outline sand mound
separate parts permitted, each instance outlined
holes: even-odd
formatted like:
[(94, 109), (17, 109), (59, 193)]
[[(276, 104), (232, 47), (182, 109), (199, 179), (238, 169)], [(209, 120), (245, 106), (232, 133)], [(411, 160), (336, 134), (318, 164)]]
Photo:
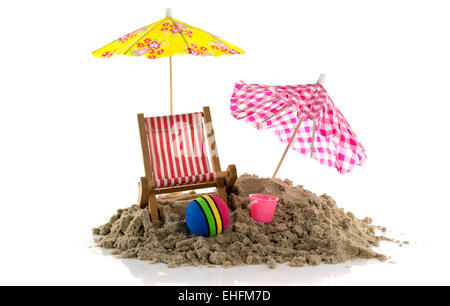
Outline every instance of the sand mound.
[[(358, 219), (350, 212), (345, 213), (343, 209), (338, 207), (333, 199), (326, 195), (318, 196), (300, 186), (293, 187), (290, 181), (263, 179), (249, 175), (242, 175), (238, 180), (235, 188), (230, 197), (230, 224), (223, 234), (210, 238), (197, 237), (190, 233), (184, 220), (184, 213), (188, 203), (198, 195), (190, 194), (175, 198), (163, 198), (159, 200), (163, 223), (151, 223), (147, 209), (139, 209), (136, 205), (118, 211), (107, 224), (93, 229), (93, 234), (104, 235), (95, 241), (99, 247), (114, 249), (113, 253), (125, 258), (135, 258), (153, 263), (166, 263), (170, 268), (182, 265), (222, 265), (226, 267), (247, 264), (265, 264), (274, 269), (278, 263), (288, 262), (291, 266), (316, 265), (322, 262), (335, 264), (358, 258), (386, 260), (386, 257), (373, 251), (371, 246), (378, 246), (383, 237), (375, 235), (375, 226), (371, 225), (372, 220), (367, 217), (362, 220)], [(247, 206), (249, 202), (248, 197), (249, 193), (265, 193), (274, 195), (280, 198), (273, 223), (263, 224), (255, 222), (249, 217)]]

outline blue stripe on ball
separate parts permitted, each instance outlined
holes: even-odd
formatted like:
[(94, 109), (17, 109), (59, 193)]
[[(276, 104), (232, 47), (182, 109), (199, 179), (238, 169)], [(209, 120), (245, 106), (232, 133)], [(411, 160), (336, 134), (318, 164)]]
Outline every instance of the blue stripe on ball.
[(199, 204), (194, 200), (187, 208), (185, 215), (187, 225), (190, 231), (195, 235), (200, 236), (209, 237), (210, 233), (209, 232), (209, 228), (205, 214)]

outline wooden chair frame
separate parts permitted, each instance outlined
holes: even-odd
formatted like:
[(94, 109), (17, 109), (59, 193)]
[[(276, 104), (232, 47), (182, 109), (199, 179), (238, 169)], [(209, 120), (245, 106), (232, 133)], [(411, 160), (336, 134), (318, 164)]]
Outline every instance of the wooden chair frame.
[(156, 195), (212, 187), (216, 187), (218, 196), (228, 204), (227, 196), (231, 191), (237, 179), (237, 171), (235, 165), (229, 165), (226, 171), (221, 171), (220, 161), (218, 156), (211, 116), (209, 107), (203, 107), (202, 115), (206, 129), (206, 136), (209, 148), (212, 167), (216, 177), (215, 181), (168, 187), (164, 188), (157, 188), (154, 181), (147, 135), (147, 131), (144, 114), (141, 113), (137, 115), (142, 149), (145, 172), (145, 176), (141, 178), (139, 183), (138, 204), (141, 209), (148, 205), (149, 210), (152, 221), (160, 221), (160, 216), (157, 203)]

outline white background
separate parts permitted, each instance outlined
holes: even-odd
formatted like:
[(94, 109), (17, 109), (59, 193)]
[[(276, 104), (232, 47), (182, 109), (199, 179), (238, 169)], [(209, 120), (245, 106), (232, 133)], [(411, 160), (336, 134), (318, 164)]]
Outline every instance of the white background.
[[(450, 43), (448, 37), (450, 22), (446, 1), (116, 1), (17, 1), (2, 2), (0, 8), (0, 284), (391, 284), (450, 284), (448, 253), (449, 180), (448, 97)], [(315, 82), (320, 72), (328, 75), (325, 87), (365, 146), (369, 157), (366, 164), (345, 176), (293, 151), (288, 154), (278, 176), (287, 177), (317, 194), (327, 193), (333, 196), (339, 205), (359, 217), (370, 216), (379, 224), (390, 228), (392, 237), (413, 242), (411, 246), (402, 248), (384, 242), (382, 249), (396, 264), (362, 261), (333, 266), (294, 268), (283, 266), (274, 271), (262, 266), (225, 269), (190, 268), (168, 269), (164, 266), (117, 259), (92, 246), (91, 227), (104, 223), (118, 209), (135, 203), (138, 179), (143, 173), (136, 114), (163, 115), (169, 112), (168, 59), (151, 60), (121, 56), (105, 59), (94, 58), (90, 52), (125, 34), (162, 18), (166, 7), (173, 7), (173, 17), (215, 34), (243, 48), (246, 55), (212, 58), (174, 57), (174, 105), (176, 113), (199, 111), (204, 104), (211, 106), (222, 167), (235, 162), (238, 172), (270, 177), (285, 147), (272, 134), (257, 131), (229, 116), (229, 103), (234, 81), (241, 81), (270, 84), (294, 84)]]

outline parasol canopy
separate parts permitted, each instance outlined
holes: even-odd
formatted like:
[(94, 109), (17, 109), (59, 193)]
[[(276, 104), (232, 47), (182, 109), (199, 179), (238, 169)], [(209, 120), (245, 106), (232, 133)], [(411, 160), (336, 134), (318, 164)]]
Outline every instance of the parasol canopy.
[(170, 91), (171, 113), (173, 113), (172, 98), (172, 56), (179, 55), (212, 56), (242, 54), (245, 52), (238, 47), (212, 34), (175, 19), (172, 18), (170, 9), (166, 9), (166, 18), (165, 18), (123, 36), (92, 53), (95, 57), (109, 58), (115, 55), (140, 56), (144, 56), (150, 59), (157, 59), (163, 57), (169, 57), (170, 61)]
[(325, 75), (323, 74), (317, 83), (291, 86), (273, 86), (257, 84), (248, 84), (241, 81), (235, 84), (234, 90), (231, 100), (231, 115), (239, 120), (243, 119), (258, 129), (268, 129), (275, 133), (281, 142), (288, 144), (281, 160), (273, 176), (274, 178), (289, 148), (302, 154), (311, 156), (322, 164), (336, 168), (339, 173), (348, 173), (357, 165), (361, 166), (365, 161), (367, 156), (363, 146), (340, 111), (333, 102), (322, 84)]

